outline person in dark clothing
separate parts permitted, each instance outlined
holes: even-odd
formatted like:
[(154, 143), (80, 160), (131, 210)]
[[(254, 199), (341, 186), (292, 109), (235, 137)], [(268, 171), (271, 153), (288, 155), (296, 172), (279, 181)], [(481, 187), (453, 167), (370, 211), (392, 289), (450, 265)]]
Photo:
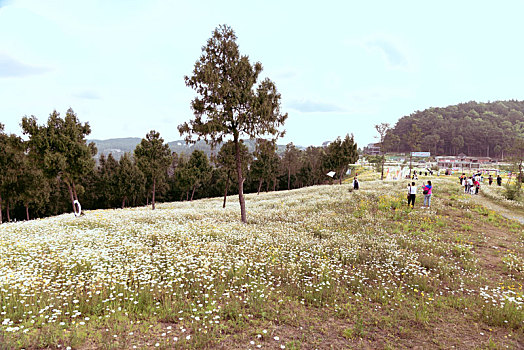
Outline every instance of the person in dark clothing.
[(500, 175), (501, 174), (497, 175), (497, 179), (496, 179), (498, 187), (499, 186), (503, 185), (502, 184), (502, 179)]
[(490, 174), (488, 178), (488, 184), (491, 186), (493, 182), (493, 178), (491, 174)]
[(354, 190), (358, 190), (359, 188), (359, 183), (357, 177), (355, 176), (353, 183), (353, 188)]
[(414, 208), (415, 201), (416, 197), (416, 193), (417, 189), (415, 182), (413, 182), (409, 185), (408, 186), (408, 207), (411, 203), (412, 208)]

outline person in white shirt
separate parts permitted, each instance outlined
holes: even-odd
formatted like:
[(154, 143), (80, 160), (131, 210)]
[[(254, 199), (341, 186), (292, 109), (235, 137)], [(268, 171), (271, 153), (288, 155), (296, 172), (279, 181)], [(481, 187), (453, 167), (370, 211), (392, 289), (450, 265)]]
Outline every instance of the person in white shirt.
[(408, 186), (408, 207), (411, 203), (412, 208), (414, 208), (415, 201), (416, 197), (417, 188), (415, 182), (413, 182), (409, 185)]
[(468, 191), (466, 191), (470, 194), (473, 194), (474, 193), (473, 178), (471, 177), (469, 177), (467, 181)]

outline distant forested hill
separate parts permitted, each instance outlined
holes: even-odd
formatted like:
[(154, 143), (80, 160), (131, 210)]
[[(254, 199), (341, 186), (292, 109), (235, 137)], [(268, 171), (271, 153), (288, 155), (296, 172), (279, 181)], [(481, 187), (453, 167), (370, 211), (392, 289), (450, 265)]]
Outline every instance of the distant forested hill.
[[(524, 101), (509, 100), (485, 103), (471, 102), (454, 105), (443, 108), (430, 108), (401, 118), (386, 136), (385, 145), (389, 151), (406, 152), (419, 150), (428, 151), (436, 155), (454, 155), (462, 153), (472, 156), (478, 156), (501, 157), (511, 146), (515, 139), (524, 137)], [(410, 143), (415, 144), (414, 148)]]
[[(92, 141), (96, 145), (98, 152), (94, 159), (98, 159), (102, 154), (107, 157), (110, 152), (117, 161), (126, 153), (133, 153), (136, 147), (140, 142), (142, 138), (115, 138), (117, 139), (97, 140), (87, 140), (88, 143)], [(187, 145), (184, 140), (174, 141), (168, 142), (170, 149), (180, 155), (182, 154), (189, 155), (196, 149), (205, 152), (208, 157), (211, 155), (212, 151), (209, 145), (208, 145), (203, 141), (199, 141), (193, 145)], [(251, 153), (255, 150), (256, 140), (243, 140)], [(284, 152), (286, 145), (278, 145), (278, 149), (277, 152)], [(215, 153), (218, 151), (219, 147), (216, 148)]]

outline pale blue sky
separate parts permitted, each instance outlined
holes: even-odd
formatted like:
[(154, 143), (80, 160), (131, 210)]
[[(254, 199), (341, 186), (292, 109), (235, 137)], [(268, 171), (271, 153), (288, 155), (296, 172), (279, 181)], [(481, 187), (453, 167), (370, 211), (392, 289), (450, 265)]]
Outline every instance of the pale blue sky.
[(21, 134), (19, 126), (22, 115), (35, 115), (42, 124), (54, 108), (63, 114), (71, 106), (82, 121), (88, 121), (93, 129), (89, 138), (142, 137), (153, 128), (167, 141), (180, 139), (176, 126), (191, 118), (190, 101), (196, 94), (184, 84), (183, 76), (190, 74), (203, 46), (218, 24), (229, 24), (236, 32), (241, 52), (265, 66), (261, 76), (273, 79), (282, 95), (282, 110), (290, 114), (285, 126), (287, 134), (279, 143), (293, 142), (299, 145), (317, 145), (352, 132), (360, 146), (374, 141), (374, 125), (383, 122), (395, 123), (399, 118), (415, 111), (473, 100), (486, 102), (501, 99), (524, 99), (524, 20), (524, 1), (440, 1), (432, 4), (422, 1), (192, 1), (142, 0), (0, 0), (0, 120), (9, 132)]

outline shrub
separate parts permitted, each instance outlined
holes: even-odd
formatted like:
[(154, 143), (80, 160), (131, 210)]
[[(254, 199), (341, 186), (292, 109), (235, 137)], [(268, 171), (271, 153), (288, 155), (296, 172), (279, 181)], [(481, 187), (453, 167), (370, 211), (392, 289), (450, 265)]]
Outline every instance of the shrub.
[(515, 201), (519, 201), (521, 198), (521, 188), (516, 183), (515, 185), (507, 184), (505, 187), (504, 196), (506, 199)]

